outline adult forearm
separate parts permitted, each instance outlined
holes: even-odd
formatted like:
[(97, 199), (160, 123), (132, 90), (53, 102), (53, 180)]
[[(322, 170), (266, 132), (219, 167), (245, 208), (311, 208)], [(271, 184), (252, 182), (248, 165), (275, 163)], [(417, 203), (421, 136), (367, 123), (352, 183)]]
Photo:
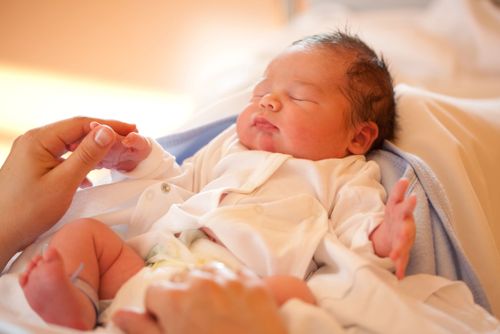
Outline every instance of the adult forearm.
[(1, 244), (0, 249), (0, 272), (3, 271), (3, 270), (10, 259), (15, 253), (16, 252), (12, 249), (16, 249), (10, 245), (6, 244), (3, 239), (0, 239)]
[(19, 239), (17, 235), (13, 230), (9, 220), (3, 219), (2, 215), (0, 215), (0, 272), (2, 271), (8, 262), (16, 253), (20, 247)]
[[(38, 211), (34, 210), (32, 205), (26, 205), (29, 195), (29, 191), (25, 191), (28, 195), (24, 196), (16, 190), (23, 187), (19, 185), (15, 186), (10, 184), (9, 180), (6, 180), (0, 169), (0, 184), (6, 187), (4, 189), (13, 190), (8, 192), (6, 190), (0, 193), (0, 268), (3, 269), (9, 260), (13, 256), (19, 251), (23, 249), (35, 240), (39, 235), (47, 230), (52, 225), (48, 223), (44, 224), (39, 223), (46, 221), (46, 217)], [(36, 199), (32, 198), (28, 200), (36, 201)]]

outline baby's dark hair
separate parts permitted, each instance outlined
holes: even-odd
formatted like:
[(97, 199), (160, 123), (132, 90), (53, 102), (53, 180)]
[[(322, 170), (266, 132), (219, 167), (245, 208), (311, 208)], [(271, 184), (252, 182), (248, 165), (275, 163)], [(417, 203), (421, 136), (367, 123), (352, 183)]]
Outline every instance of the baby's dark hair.
[(370, 120), (377, 124), (380, 133), (372, 145), (371, 149), (380, 148), (384, 140), (391, 140), (395, 138), (396, 122), (396, 104), (394, 94), (393, 82), (387, 66), (382, 56), (379, 58), (375, 52), (356, 35), (352, 35), (347, 32), (337, 31), (330, 33), (312, 35), (296, 41), (292, 45), (315, 48), (322, 47), (330, 49), (336, 52), (345, 52), (351, 59), (347, 65), (346, 76), (346, 86), (339, 89), (351, 103), (352, 110), (350, 119), (351, 125), (356, 125)]

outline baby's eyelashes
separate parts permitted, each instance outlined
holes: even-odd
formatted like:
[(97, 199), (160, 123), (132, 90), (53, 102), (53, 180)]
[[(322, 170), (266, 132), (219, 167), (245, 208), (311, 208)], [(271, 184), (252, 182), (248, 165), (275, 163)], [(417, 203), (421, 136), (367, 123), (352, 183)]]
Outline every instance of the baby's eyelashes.
[[(293, 101), (296, 102), (304, 102), (318, 104), (318, 102), (312, 98), (299, 96), (286, 95), (279, 99), (279, 100), (288, 98), (288, 99)], [(253, 94), (250, 101), (253, 102), (260, 102), (260, 100), (270, 93), (266, 93), (264, 94)]]
[(319, 103), (315, 100), (311, 98), (305, 97), (300, 97), (290, 96), (290, 99), (297, 102), (304, 102), (317, 104)]

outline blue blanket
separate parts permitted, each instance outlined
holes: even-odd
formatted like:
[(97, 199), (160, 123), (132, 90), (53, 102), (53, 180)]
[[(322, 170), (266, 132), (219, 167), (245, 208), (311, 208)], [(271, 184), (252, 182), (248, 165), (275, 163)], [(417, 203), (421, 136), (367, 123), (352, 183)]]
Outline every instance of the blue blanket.
[[(465, 282), (473, 293), (475, 302), (491, 312), (489, 303), (481, 285), (454, 232), (451, 224), (452, 218), (449, 203), (441, 185), (428, 165), (416, 156), (402, 151), (390, 142), (385, 142), (382, 150), (374, 150), (368, 155), (368, 159), (376, 161), (381, 167), (382, 183), (388, 193), (400, 177), (406, 177), (411, 182), (408, 191), (417, 194), (417, 206), (414, 213), (417, 230), (415, 244), (412, 250), (407, 271), (408, 275), (419, 273), (424, 273), (442, 276), (452, 280), (461, 280)], [(159, 138), (158, 142), (175, 157), (180, 165), (184, 159), (192, 155), (227, 127), (235, 122), (237, 116), (230, 116), (193, 129)]]
[(385, 189), (389, 192), (397, 180), (402, 177), (409, 179), (410, 183), (408, 191), (417, 195), (417, 204), (414, 214), (416, 225), (416, 237), (415, 244), (411, 252), (410, 259), (407, 270), (408, 275), (419, 273), (424, 273), (438, 275), (453, 280), (463, 280), (472, 292), (475, 302), (491, 312), (489, 302), (478, 278), (472, 266), (467, 258), (451, 224), (452, 219), (450, 206), (446, 195), (442, 186), (428, 165), (416, 156), (402, 151), (393, 144), (386, 141), (381, 150), (375, 150), (368, 155), (368, 159), (372, 159), (378, 163), (381, 169), (382, 183)]

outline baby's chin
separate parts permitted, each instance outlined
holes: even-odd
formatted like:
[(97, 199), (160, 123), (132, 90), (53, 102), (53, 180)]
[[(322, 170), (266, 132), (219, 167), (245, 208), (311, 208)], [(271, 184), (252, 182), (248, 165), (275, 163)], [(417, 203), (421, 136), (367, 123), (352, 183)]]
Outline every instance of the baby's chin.
[(252, 143), (247, 145), (244, 143), (242, 143), (244, 146), (250, 150), (260, 151), (264, 151), (272, 153), (283, 153), (285, 152), (280, 152), (276, 150), (274, 146), (266, 145), (261, 145)]
[(272, 153), (286, 153), (277, 145), (273, 139), (268, 136), (261, 136), (255, 140), (251, 143), (251, 149), (264, 151)]

